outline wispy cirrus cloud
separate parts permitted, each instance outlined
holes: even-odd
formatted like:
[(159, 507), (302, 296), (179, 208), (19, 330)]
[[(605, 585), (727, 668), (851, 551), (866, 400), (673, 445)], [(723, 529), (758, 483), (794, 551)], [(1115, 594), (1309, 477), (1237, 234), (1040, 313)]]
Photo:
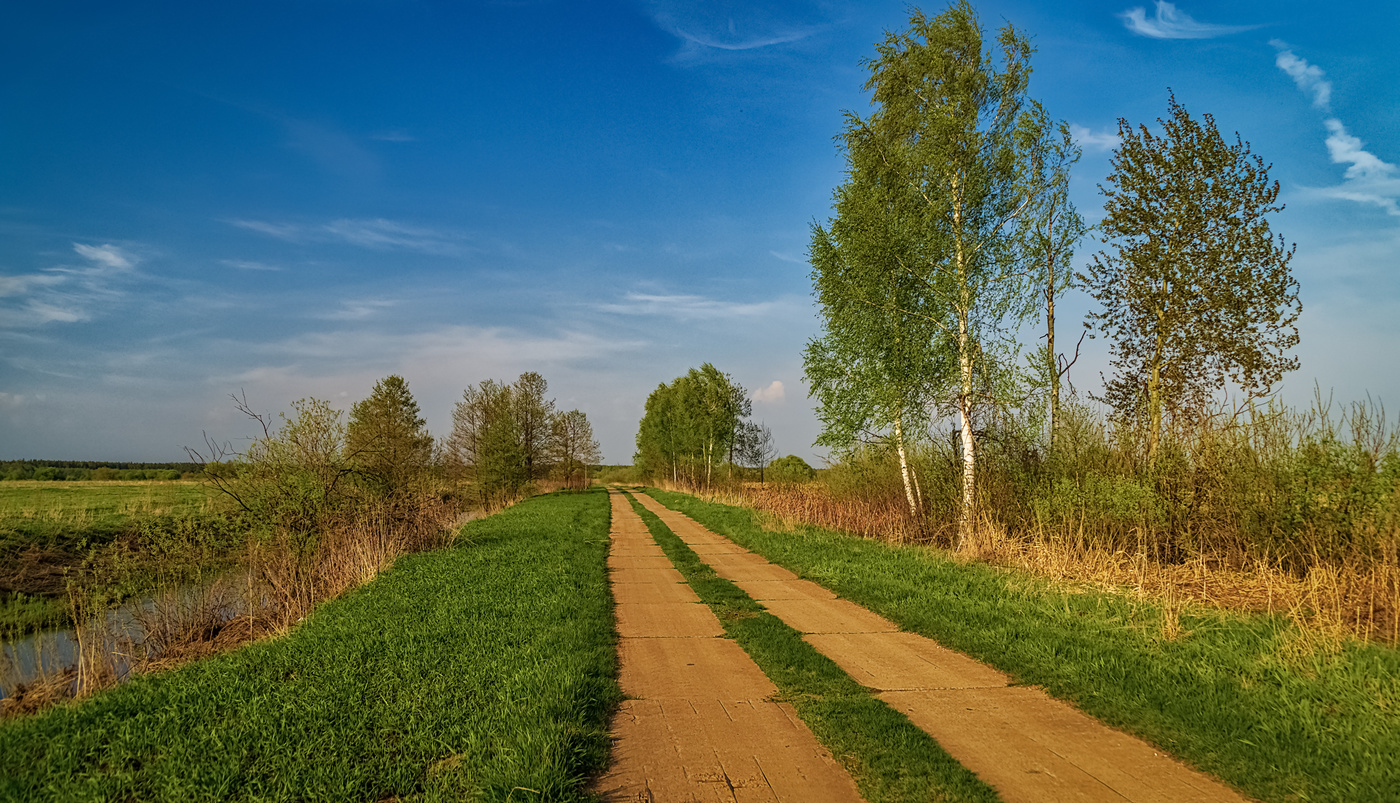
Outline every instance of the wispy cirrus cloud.
[[(1365, 148), (1365, 143), (1349, 132), (1339, 118), (1330, 115), (1322, 121), (1327, 132), (1325, 144), (1333, 163), (1347, 165), (1342, 183), (1331, 187), (1309, 188), (1310, 194), (1378, 206), (1390, 215), (1400, 216), (1400, 168), (1383, 160)], [(1284, 42), (1276, 39), (1269, 42), (1277, 49), (1276, 66), (1292, 78), (1300, 90), (1311, 97), (1314, 107), (1329, 113), (1332, 85), (1321, 68), (1296, 55)]]
[(677, 59), (683, 60), (709, 53), (731, 53), (756, 50), (802, 41), (822, 30), (824, 24), (812, 18), (822, 16), (822, 9), (814, 3), (810, 9), (797, 4), (781, 9), (769, 8), (743, 3), (730, 3), (705, 0), (690, 3), (683, 0), (654, 0), (650, 5), (653, 22), (661, 29), (681, 40), (683, 44)]
[(138, 260), (135, 256), (119, 246), (109, 244), (95, 245), (72, 243), (74, 252), (85, 260), (86, 264), (62, 264), (35, 273), (0, 276), (0, 328), (19, 329), (38, 327), (54, 323), (77, 323), (92, 320), (95, 310), (116, 300), (127, 293), (121, 285), (131, 278)]
[(256, 261), (229, 259), (220, 260), (220, 264), (239, 270), (252, 271), (282, 271), (281, 267)]
[(468, 236), (460, 232), (406, 224), (382, 218), (368, 219), (339, 219), (320, 224), (304, 224), (248, 219), (231, 219), (227, 221), (230, 225), (289, 242), (339, 242), (373, 250), (402, 250), (442, 256), (459, 256), (479, 249), (472, 247)]
[(369, 319), (381, 311), (395, 306), (397, 302), (385, 299), (348, 299), (341, 302), (340, 309), (318, 315), (320, 319), (339, 321), (357, 321)]
[(1156, 39), (1210, 39), (1259, 28), (1259, 25), (1222, 25), (1199, 22), (1167, 0), (1156, 0), (1154, 16), (1149, 17), (1144, 7), (1136, 7), (1117, 14), (1127, 29), (1136, 34)]
[(1118, 147), (1121, 142), (1119, 135), (1115, 132), (1106, 130), (1100, 131), (1095, 131), (1087, 127), (1075, 124), (1069, 126), (1072, 138), (1082, 149), (1093, 152), (1104, 152), (1113, 150)]
[(686, 321), (765, 316), (774, 312), (781, 303), (776, 301), (748, 302), (735, 302), (712, 299), (697, 295), (679, 294), (656, 294), (628, 292), (621, 302), (601, 304), (596, 307), (601, 311), (614, 314), (664, 317)]

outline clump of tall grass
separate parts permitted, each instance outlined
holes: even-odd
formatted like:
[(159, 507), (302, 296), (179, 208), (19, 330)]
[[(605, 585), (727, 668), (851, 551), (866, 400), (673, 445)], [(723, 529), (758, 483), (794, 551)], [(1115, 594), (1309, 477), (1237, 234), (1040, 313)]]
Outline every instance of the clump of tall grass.
[(1077, 403), (1066, 407), (1053, 445), (1025, 440), (1014, 427), (988, 428), (978, 446), (980, 528), (968, 538), (959, 540), (960, 454), (956, 440), (926, 442), (913, 459), (922, 498), (921, 516), (912, 516), (892, 457), (872, 448), (853, 453), (811, 485), (743, 488), (744, 503), (784, 518), (875, 537), (960, 548), (966, 557), (1022, 567), (1065, 580), (1183, 601), (1285, 613), (1311, 629), (1393, 641), (1400, 639), (1400, 435), (1379, 406), (1361, 402), (1339, 410), (1319, 398), (1309, 410), (1295, 411), (1276, 405), (1215, 412), (1190, 421), (1178, 420), (1150, 459), (1137, 429)]

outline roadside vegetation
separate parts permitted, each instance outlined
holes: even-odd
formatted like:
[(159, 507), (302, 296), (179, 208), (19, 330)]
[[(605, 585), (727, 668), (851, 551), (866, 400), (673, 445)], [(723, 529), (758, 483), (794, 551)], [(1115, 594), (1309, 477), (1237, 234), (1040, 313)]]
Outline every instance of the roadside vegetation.
[(751, 510), (702, 501), (692, 495), (653, 490), (651, 495), (716, 532), (916, 632), (998, 667), (1020, 682), (1038, 685), (1110, 724), (1136, 734), (1263, 800), (1390, 800), (1400, 781), (1393, 757), (1400, 748), (1400, 654), (1394, 649), (1353, 640), (1335, 641), (1297, 627), (1283, 616), (1233, 614), (1188, 603), (1158, 604), (1129, 595), (1060, 585), (1022, 573), (959, 560), (935, 547), (893, 544), (810, 526), (786, 526)]
[(650, 532), (697, 595), (714, 610), (729, 637), (735, 640), (779, 689), (783, 700), (790, 702), (811, 731), (850, 772), (865, 800), (871, 803), (897, 803), (920, 801), (994, 801), (1000, 799), (991, 788), (946, 753), (929, 735), (850, 678), (841, 668), (801, 638), (801, 634), (768, 612), (736, 585), (721, 577), (655, 515), (632, 499), (633, 509), (643, 518)]
[[(827, 221), (813, 225), (809, 261), (822, 328), (804, 351), (804, 368), (832, 465), (817, 472), (788, 471), (790, 457), (759, 473), (744, 462), (740, 425), (748, 398), (725, 401), (725, 385), (701, 369), (653, 392), (638, 431), (635, 463), (641, 480), (744, 502), (783, 518), (889, 540), (939, 545), (965, 558), (1024, 568), (1064, 582), (1125, 589), (1171, 607), (1189, 601), (1240, 610), (1281, 613), (1315, 633), (1396, 643), (1400, 638), (1400, 431), (1378, 403), (1335, 404), (1320, 392), (1309, 409), (1286, 408), (1275, 395), (1286, 373), (1296, 369), (1301, 290), (1289, 267), (1295, 251), (1270, 223), (1283, 208), (1268, 165), (1239, 134), (1221, 134), (1211, 114), (1193, 113), (1168, 92), (1166, 115), (1151, 126), (1120, 120), (1111, 174), (1102, 180), (1103, 220), (1091, 230), (1069, 199), (1070, 170), (1081, 157), (1065, 123), (1057, 120), (1031, 94), (1031, 37), (1009, 24), (987, 32), (970, 3), (958, 0), (933, 17), (912, 9), (907, 29), (888, 33), (866, 65), (871, 105), (866, 113), (848, 112), (838, 140), (848, 168)], [(1083, 335), (1105, 339), (1112, 362), (1100, 389), (1070, 383), (1083, 336), (1070, 353), (1056, 336), (1056, 302), (1076, 288), (1092, 300)], [(1087, 233), (1099, 250), (1075, 262), (1076, 249)]]
[(25, 800), (576, 800), (586, 798), (585, 783), (607, 761), (607, 717), (617, 701), (615, 638), (605, 568), (609, 507), (603, 491), (537, 497), (500, 514), (467, 523), (452, 548), (406, 556), (372, 582), (318, 608), (286, 635), (157, 675), (139, 677), (92, 699), (68, 703), (38, 715), (0, 723), (0, 799)]
[[(10, 583), (0, 614), (0, 637), (12, 642), (28, 631), (67, 622), (77, 646), (75, 663), (50, 658), (39, 677), (14, 678), (0, 657), (0, 715), (24, 715), (68, 696), (86, 696), (136, 674), (160, 670), (288, 630), (320, 604), (370, 580), (402, 555), (449, 545), (463, 520), (503, 508), (550, 485), (581, 487), (598, 450), (585, 415), (578, 410), (555, 414), (542, 377), (527, 373), (499, 411), (492, 407), (490, 441), (465, 456), (432, 437), (404, 378), (389, 375), (345, 415), (322, 399), (302, 399), (276, 418), (255, 412), (243, 397), (234, 401), (260, 433), (243, 451), (210, 439), (202, 450), (190, 450), (203, 484), (153, 484), (139, 488), (109, 483), (7, 483), (0, 487), (0, 504), (7, 494), (29, 493), (0, 545), (13, 560), (0, 582)], [(99, 502), (129, 487), (145, 504)], [(71, 500), (54, 508), (49, 499)]]

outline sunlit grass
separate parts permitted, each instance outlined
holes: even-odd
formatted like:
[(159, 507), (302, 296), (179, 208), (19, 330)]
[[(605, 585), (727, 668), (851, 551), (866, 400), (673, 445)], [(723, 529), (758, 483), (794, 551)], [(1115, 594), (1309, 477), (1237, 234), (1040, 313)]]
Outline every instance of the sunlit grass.
[(684, 494), (650, 491), (655, 498), (744, 546), (902, 625), (1004, 670), (1021, 682), (1040, 685), (1112, 725), (1131, 731), (1264, 800), (1393, 801), (1400, 777), (1394, 757), (1400, 754), (1400, 652), (1379, 645), (1322, 638), (1278, 616), (1232, 614), (1204, 608), (1160, 606), (1122, 595), (1070, 590), (1020, 572), (958, 562), (931, 548), (895, 545), (801, 525), (783, 533), (765, 529), (754, 511), (701, 501)]
[(607, 759), (606, 717), (619, 697), (612, 616), (604, 566), (609, 518), (606, 494), (594, 492), (534, 498), (493, 517), (470, 522), (454, 548), (405, 556), (375, 581), (319, 608), (287, 636), (127, 683), (87, 700), (0, 725), (0, 800), (382, 800), (386, 799), (571, 800), (586, 797), (585, 784)]

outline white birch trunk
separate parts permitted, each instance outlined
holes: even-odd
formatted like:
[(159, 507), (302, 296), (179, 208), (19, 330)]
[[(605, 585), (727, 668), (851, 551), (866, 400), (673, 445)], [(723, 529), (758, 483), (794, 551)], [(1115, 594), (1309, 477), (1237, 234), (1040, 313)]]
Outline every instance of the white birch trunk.
[(918, 518), (920, 509), (916, 502), (915, 495), (911, 479), (911, 472), (908, 463), (902, 430), (901, 417), (897, 416), (895, 420), (895, 436), (896, 448), (907, 499), (913, 517)]

